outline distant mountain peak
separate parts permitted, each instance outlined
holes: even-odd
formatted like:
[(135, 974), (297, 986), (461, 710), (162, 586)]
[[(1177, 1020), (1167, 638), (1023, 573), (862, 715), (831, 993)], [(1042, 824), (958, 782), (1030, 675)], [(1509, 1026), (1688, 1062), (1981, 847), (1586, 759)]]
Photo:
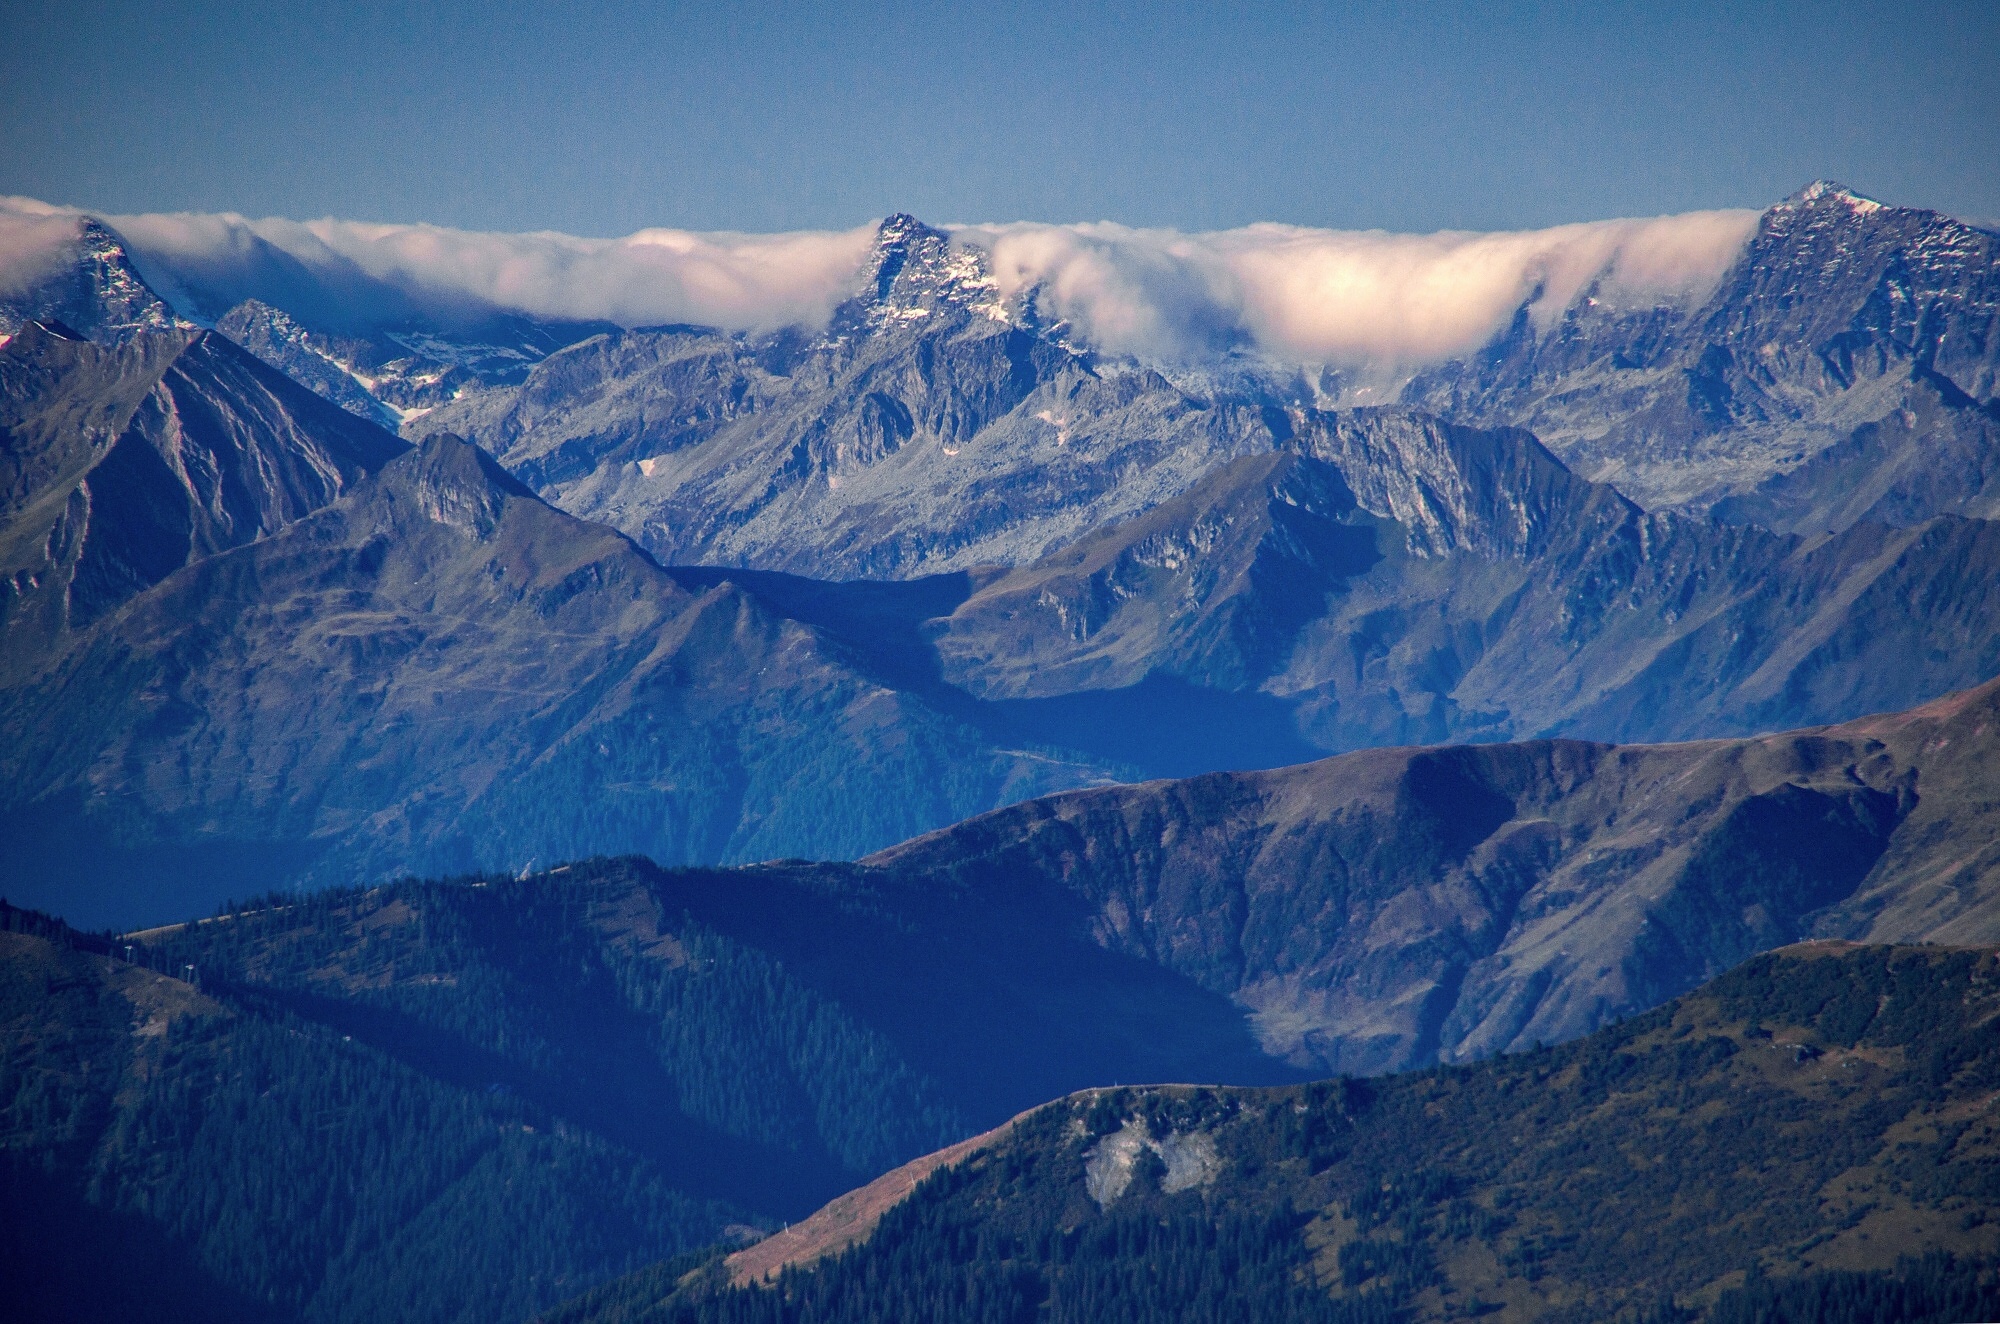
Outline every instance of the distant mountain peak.
[(385, 468), (381, 479), (388, 487), (408, 493), (425, 517), (481, 540), (496, 529), (508, 500), (525, 498), (539, 503), (539, 499), (480, 448), (451, 432), (430, 434), (416, 449)]
[(874, 325), (919, 321), (944, 310), (975, 312), (1003, 321), (1009, 319), (984, 257), (978, 250), (954, 243), (948, 232), (929, 226), (906, 212), (885, 217), (879, 228), (867, 272), (865, 292), (849, 312)]
[(80, 215), (72, 218), (75, 230), (47, 252), (45, 273), (26, 287), (0, 297), (0, 333), (19, 331), (28, 321), (62, 325), (89, 339), (114, 343), (144, 332), (194, 328), (196, 324), (184, 319), (150, 287), (131, 262), (121, 238), (95, 218)]
[(1814, 181), (1787, 198), (1779, 206), (1791, 208), (1838, 204), (1860, 214), (1881, 210), (1884, 204), (1836, 181), (1822, 179)]

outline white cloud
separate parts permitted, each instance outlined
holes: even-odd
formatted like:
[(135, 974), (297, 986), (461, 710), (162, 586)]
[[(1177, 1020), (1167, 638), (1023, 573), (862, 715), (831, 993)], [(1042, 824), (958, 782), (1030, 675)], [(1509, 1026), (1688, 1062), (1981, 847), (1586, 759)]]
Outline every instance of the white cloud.
[(1758, 212), (1733, 211), (1580, 224), (1539, 231), (1418, 235), (1316, 230), (1270, 223), (1195, 236), (1107, 224), (969, 226), (958, 236), (988, 251), (1003, 293), (1012, 296), (1039, 285), (1046, 308), (1074, 323), (1086, 340), (1109, 350), (1176, 358), (1237, 332), (1277, 359), (1390, 367), (1417, 366), (1466, 353), (1486, 342), (1532, 299), (1531, 313), (1545, 322), (1587, 291), (1604, 303), (1641, 304), (1705, 297), (1754, 233)]
[(627, 326), (693, 321), (739, 329), (769, 329), (789, 324), (823, 322), (850, 285), (872, 239), (872, 229), (745, 236), (651, 229), (618, 239), (588, 239), (553, 233), (496, 234), (421, 225), (390, 225), (327, 219), (300, 223), (278, 219), (252, 221), (235, 215), (153, 215), (104, 218), (129, 242), (140, 264), (198, 273), (202, 285), (240, 297), (259, 293), (274, 264), (300, 267), (330, 286), (380, 300), (380, 316), (397, 316), (400, 304), (435, 313), (510, 310), (548, 318), (606, 320)]
[(79, 233), (79, 219), (74, 214), (46, 207), (26, 199), (0, 198), (0, 297), (30, 291), (52, 271)]
[[(1417, 235), (1331, 231), (1272, 224), (1204, 234), (1134, 229), (1108, 223), (1057, 226), (1029, 223), (952, 227), (956, 239), (986, 253), (1003, 294), (1017, 298), (1033, 288), (1044, 310), (1071, 321), (1081, 339), (1109, 352), (1188, 360), (1230, 344), (1253, 348), (1279, 360), (1404, 369), (1463, 354), (1486, 342), (1525, 305), (1544, 324), (1584, 294), (1618, 305), (1701, 298), (1712, 289), (1754, 231), (1758, 212), (1732, 211), (1578, 224), (1537, 231)], [(143, 274), (183, 309), (213, 314), (252, 295), (320, 321), (384, 321), (419, 312), (445, 317), (501, 310), (627, 325), (690, 322), (747, 330), (820, 324), (853, 288), (874, 229), (761, 235), (648, 230), (617, 239), (587, 239), (552, 233), (504, 234), (336, 220), (249, 220), (231, 213), (103, 217), (124, 238)], [(50, 249), (50, 227), (74, 213), (15, 198), (0, 201), (0, 282)]]

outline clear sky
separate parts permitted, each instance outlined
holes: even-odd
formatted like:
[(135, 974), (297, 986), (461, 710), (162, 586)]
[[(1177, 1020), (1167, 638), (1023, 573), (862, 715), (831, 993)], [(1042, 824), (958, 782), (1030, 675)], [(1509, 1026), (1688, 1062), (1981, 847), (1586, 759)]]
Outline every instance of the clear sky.
[(1093, 220), (1205, 230), (1266, 219), (1332, 227), (1503, 228), (1772, 202), (1816, 177), (1833, 177), (1880, 198), (1986, 220), (2000, 216), (2000, 3), (1908, 3), (1183, 5), (806, 3), (602, 4), (123, 3), (118, 0), (0, 0), (0, 191), (111, 212), (190, 210), (431, 222), (476, 229), (615, 235), (649, 225), (754, 231), (849, 226), (901, 209), (934, 221)]

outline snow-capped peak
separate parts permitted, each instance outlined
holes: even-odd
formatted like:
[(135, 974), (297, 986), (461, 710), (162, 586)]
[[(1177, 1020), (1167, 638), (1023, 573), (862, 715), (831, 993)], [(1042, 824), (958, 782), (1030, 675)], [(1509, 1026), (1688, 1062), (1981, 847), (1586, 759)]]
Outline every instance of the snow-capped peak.
[(1811, 206), (1823, 201), (1843, 204), (1857, 214), (1866, 214), (1881, 210), (1883, 204), (1835, 181), (1817, 180), (1792, 195), (1779, 205), (1786, 208)]
[(866, 272), (865, 293), (845, 310), (850, 317), (859, 312), (869, 324), (918, 321), (944, 311), (973, 312), (1004, 321), (1008, 319), (997, 285), (980, 250), (955, 242), (947, 232), (928, 226), (909, 214), (897, 213), (882, 221)]
[(55, 217), (35, 219), (46, 237), (36, 236), (17, 260), (22, 270), (6, 273), (13, 288), (0, 298), (0, 329), (16, 330), (29, 321), (58, 321), (92, 340), (118, 341), (139, 332), (194, 328), (151, 288), (134, 267), (119, 236), (89, 216)]

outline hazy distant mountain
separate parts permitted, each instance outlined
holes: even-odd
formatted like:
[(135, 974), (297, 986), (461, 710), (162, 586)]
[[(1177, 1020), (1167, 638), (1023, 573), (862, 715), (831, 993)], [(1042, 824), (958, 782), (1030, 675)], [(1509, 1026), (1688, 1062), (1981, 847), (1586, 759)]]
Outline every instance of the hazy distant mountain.
[(400, 325), (358, 327), (346, 330), (312, 326), (281, 309), (252, 298), (230, 308), (215, 321), (216, 329), (264, 360), (350, 412), (393, 429), (414, 423), (441, 405), (481, 388), (519, 383), (532, 365), (552, 350), (610, 328), (600, 325), (547, 322), (499, 315), (447, 326), (408, 320)]
[[(824, 331), (732, 336), (691, 328), (606, 332), (570, 345), (540, 323), (487, 329), (526, 348), (457, 364), (415, 329), (334, 330), (263, 302), (223, 311), (232, 334), (365, 414), (428, 410), (405, 431), (467, 426), (529, 487), (636, 537), (658, 560), (711, 563), (668, 571), (599, 525), (538, 513), (522, 551), (479, 520), (440, 542), (438, 520), (339, 516), (291, 527), (391, 454), (375, 429), (320, 410), (210, 332), (186, 352), (290, 403), (233, 409), (228, 445), (285, 478), (248, 507), (216, 506), (198, 473), (160, 508), (109, 459), (86, 485), (61, 456), (170, 454), (135, 404), (168, 352), (135, 331), (93, 350), (30, 328), (0, 355), (50, 354), (8, 443), (10, 464), (62, 473), (62, 501), (126, 501), (89, 539), (65, 541), (54, 496), (8, 520), (9, 812), (58, 856), (56, 823), (93, 822), (111, 877), (174, 842), (177, 877), (339, 877), (346, 869), (439, 871), (629, 849), (680, 862), (859, 853), (1025, 795), (1119, 777), (1273, 766), (1369, 745), (1563, 735), (1623, 741), (1748, 733), (1909, 706), (2000, 672), (2000, 524), (1934, 511), (1981, 508), (1986, 416), (1984, 232), (1823, 189), (1773, 210), (1704, 313), (1570, 310), (1571, 332), (1541, 334), (1531, 318), (1482, 368), (1439, 369), (1412, 390), (1455, 414), (1521, 413), (1577, 454), (1634, 433), (1622, 423), (1585, 439), (1560, 383), (1605, 380), (1590, 417), (1623, 408), (1671, 428), (1709, 427), (1688, 463), (1764, 464), (1776, 418), (1857, 418), (1888, 383), (1910, 409), (1718, 508), (1734, 519), (1757, 502), (1796, 534), (1640, 508), (1610, 486), (1582, 481), (1527, 430), (1457, 424), (1408, 409), (1320, 409), (1304, 386), (1237, 370), (1170, 375), (1080, 348), (1030, 289), (1005, 300), (978, 252), (904, 216), (883, 224), (862, 287)], [(1687, 413), (1694, 331), (1825, 348), (1837, 323), (1852, 354), (1733, 385), (1736, 413)], [(555, 616), (514, 599), (555, 565), (601, 565), (635, 589), (578, 589)], [(447, 447), (487, 510), (530, 509), (499, 472)], [(332, 614), (359, 613), (331, 650), (295, 604)], [(683, 636), (684, 620), (718, 621), (738, 604), (750, 625)], [(1817, 261), (1839, 274), (1822, 299), (1801, 293)], [(109, 248), (74, 269), (131, 273)], [(1622, 368), (1647, 335), (1662, 358)], [(131, 408), (135, 443), (111, 447)], [(1917, 355), (1914, 325), (1943, 337)]]
[(856, 669), (842, 647), (733, 584), (677, 580), (619, 534), (554, 511), (467, 443), (438, 437), (356, 485), (340, 500), (255, 542), (194, 562), (67, 641), (63, 651), (0, 693), (0, 782), (18, 846), (6, 860), (6, 894), (93, 919), (165, 918), (283, 880), (371, 878), (631, 850), (671, 862), (857, 853), (1022, 796), (1103, 776), (1099, 769), (1041, 752), (997, 748), (977, 731)]
[(86, 625), (192, 561), (253, 541), (331, 501), (352, 483), (409, 448), (391, 434), (351, 418), (213, 333), (184, 330), (136, 333), (104, 346), (29, 322), (0, 348), (0, 619), (0, 678), (14, 680), (66, 631)]
[[(238, 237), (248, 249), (218, 256), (154, 251), (145, 258), (160, 286), (151, 285), (123, 239), (95, 218), (65, 214), (8, 214), (9, 223), (29, 234), (0, 269), (0, 337), (37, 321), (84, 339), (114, 345), (141, 333), (212, 326), (276, 369), (344, 409), (390, 430), (472, 389), (519, 383), (530, 365), (560, 346), (611, 329), (610, 324), (532, 318), (488, 310), (448, 314), (421, 310), (347, 263), (316, 272), (268, 242), (246, 232)], [(264, 296), (241, 297), (246, 288)]]
[[(1674, 514), (1646, 515), (1608, 487), (1578, 480), (1526, 433), (1462, 428), (1395, 411), (1302, 414), (1283, 451), (1225, 464), (1174, 500), (982, 584), (929, 630), (948, 680), (987, 701), (1103, 698), (1105, 716), (1171, 680), (1180, 697), (1162, 694), (1155, 720), (1168, 724), (1192, 692), (1240, 696), (1292, 739), (1328, 751), (1391, 743), (1572, 734), (1612, 740), (1673, 739), (1777, 729), (1909, 705), (2000, 672), (2000, 523), (1941, 516), (1903, 530), (1866, 522), (1829, 537), (1803, 538)], [(1234, 766), (1283, 760), (1275, 743), (1259, 761), (1258, 734), (1243, 729)]]
[[(1478, 353), (1432, 366), (1271, 364), (1227, 334), (1156, 363), (1104, 356), (1072, 327), (1046, 319), (1039, 288), (1002, 300), (983, 251), (905, 216), (890, 217), (831, 326), (749, 336), (684, 327), (641, 329), (424, 306), (329, 252), (321, 271), (245, 231), (252, 254), (152, 253), (148, 259), (182, 314), (215, 322), (277, 367), (375, 421), (467, 434), (565, 509), (612, 523), (670, 559), (753, 565), (825, 577), (906, 576), (986, 562), (1019, 565), (1103, 522), (1147, 510), (1223, 460), (1278, 444), (1256, 416), (1262, 406), (1311, 407), (1347, 399), (1351, 379), (1454, 422), (1527, 427), (1582, 476), (1611, 483), (1648, 510), (1717, 504), (1730, 517), (1809, 534), (1867, 519), (1906, 525), (1943, 513), (1990, 515), (2000, 269), (1994, 233), (1927, 211), (1883, 205), (1821, 182), (1766, 211), (1736, 263), (1705, 300), (1623, 298), (1609, 269), (1559, 309), (1532, 291), (1511, 323)], [(32, 299), (0, 295), (10, 312), (114, 328), (173, 316), (111, 250), (117, 239), (94, 222), (80, 220), (79, 260)], [(91, 290), (116, 307), (90, 313)]]
[(748, 337), (685, 327), (612, 333), (550, 356), (516, 389), (475, 393), (408, 426), (409, 436), (445, 426), (469, 436), (563, 509), (618, 526), (665, 560), (780, 569), (819, 578), (902, 578), (993, 563), (1016, 564), (1183, 490), (1220, 461), (1273, 445), (1261, 408), (1199, 401), (1135, 364), (1104, 371), (1025, 305), (1003, 303), (979, 256), (907, 216), (885, 220), (859, 295), (840, 306), (825, 332)]
[[(682, 328), (614, 333), (544, 360), (517, 389), (471, 394), (406, 429), (455, 428), (492, 450), (516, 473), (570, 511), (612, 523), (668, 558), (758, 566), (824, 577), (907, 576), (986, 563), (1021, 565), (1094, 527), (1148, 510), (1229, 459), (1285, 446), (1299, 424), (1285, 417), (1325, 402), (1306, 377), (1219, 349), (1213, 364), (1151, 365), (1102, 357), (1038, 315), (1035, 290), (1003, 302), (979, 252), (903, 216), (885, 221), (862, 289), (824, 333), (749, 337)], [(1611, 483), (1647, 509), (1718, 503), (1729, 517), (1812, 534), (1869, 520), (1905, 526), (1945, 513), (1993, 514), (1995, 378), (2000, 378), (2000, 256), (1994, 235), (1926, 211), (1885, 207), (1821, 184), (1766, 212), (1754, 238), (1708, 301), (1633, 308), (1584, 290), (1551, 326), (1525, 306), (1510, 328), (1476, 356), (1421, 371), (1401, 389), (1402, 404), (1460, 422), (1527, 427), (1582, 476)]]
[[(350, 487), (334, 485), (346, 435), (376, 465), (399, 443), (272, 378), (312, 418), (265, 428), (260, 473), (331, 475), (292, 494), (279, 483), (201, 544), (147, 535), (149, 573), (111, 575), (94, 560), (171, 521), (126, 518), (80, 553), (18, 574), (0, 713), (8, 820), (18, 835), (4, 884), (9, 894), (92, 920), (168, 917), (277, 882), (374, 878), (635, 851), (678, 863), (856, 855), (1026, 796), (1121, 777), (1274, 766), (1358, 746), (1562, 732), (1620, 739), (1753, 731), (1914, 703), (2000, 671), (2000, 524), (1945, 518), (1904, 532), (1866, 524), (1821, 541), (1638, 511), (1607, 487), (1579, 482), (1526, 434), (1456, 428), (1389, 412), (1302, 415), (1285, 451), (1233, 461), (1180, 497), (1019, 570), (845, 586), (749, 570), (663, 569), (616, 532), (554, 511), (470, 445), (441, 437)], [(145, 343), (114, 351), (43, 337), (7, 347), (69, 356), (58, 400), (130, 399), (144, 382)], [(140, 510), (209, 509), (166, 478), (122, 498)], [(37, 555), (67, 544), (24, 515), (15, 544)], [(190, 352), (265, 371), (212, 335)], [(162, 453), (142, 429), (106, 455)], [(73, 475), (55, 496), (83, 502), (94, 490)], [(125, 492), (98, 466), (99, 500)]]

